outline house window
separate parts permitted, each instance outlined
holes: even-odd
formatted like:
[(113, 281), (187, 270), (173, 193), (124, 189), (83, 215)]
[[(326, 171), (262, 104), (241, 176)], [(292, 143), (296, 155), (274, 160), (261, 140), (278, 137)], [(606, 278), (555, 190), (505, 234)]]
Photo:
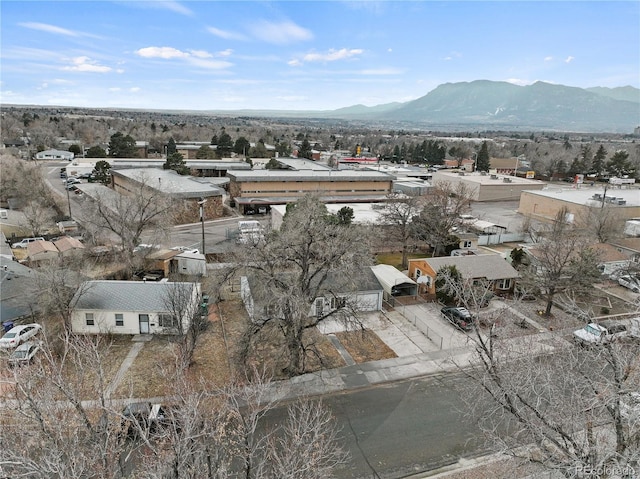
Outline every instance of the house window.
[(178, 322), (177, 318), (173, 315), (168, 313), (159, 313), (158, 316), (158, 321), (159, 327), (166, 328), (178, 328)]
[(88, 326), (92, 326), (95, 324), (94, 319), (94, 314), (92, 313), (85, 313), (85, 318), (87, 327)]
[(511, 279), (503, 279), (499, 280), (497, 285), (498, 289), (505, 290), (510, 289), (511, 287)]
[(335, 309), (344, 308), (346, 305), (346, 298), (344, 297), (332, 297), (330, 301), (330, 305), (331, 309)]
[(122, 313), (115, 313), (115, 325), (116, 327), (120, 327), (124, 326), (124, 322), (123, 315)]
[(415, 273), (415, 279), (417, 280), (422, 274), (421, 270), (420, 270), (416, 268)]
[(468, 240), (465, 240), (463, 243), (463, 248), (471, 248), (472, 246), (472, 241)]

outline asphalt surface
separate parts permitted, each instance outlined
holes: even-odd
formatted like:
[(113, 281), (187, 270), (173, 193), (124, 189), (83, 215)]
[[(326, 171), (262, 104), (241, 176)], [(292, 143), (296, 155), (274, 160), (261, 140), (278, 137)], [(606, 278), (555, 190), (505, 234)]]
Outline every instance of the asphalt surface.
[[(344, 449), (349, 453), (349, 462), (335, 472), (337, 478), (378, 478), (397, 479), (457, 462), (461, 458), (469, 458), (485, 452), (477, 439), (479, 431), (472, 421), (462, 415), (458, 388), (463, 386), (464, 379), (459, 373), (446, 376), (435, 376), (392, 383), (325, 396), (321, 402), (331, 410), (340, 426)], [(268, 421), (284, 421), (286, 414), (286, 406), (281, 406), (269, 413)]]

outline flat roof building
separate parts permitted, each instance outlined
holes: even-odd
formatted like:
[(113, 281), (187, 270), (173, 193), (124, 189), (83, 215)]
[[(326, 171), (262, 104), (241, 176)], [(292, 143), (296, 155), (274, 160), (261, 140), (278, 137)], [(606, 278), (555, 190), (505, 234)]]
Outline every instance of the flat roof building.
[(435, 187), (438, 182), (448, 182), (453, 184), (454, 186), (461, 183), (467, 185), (471, 194), (471, 199), (478, 202), (489, 201), (509, 201), (518, 200), (523, 191), (532, 190), (540, 190), (545, 187), (545, 183), (537, 180), (529, 179), (513, 176), (509, 176), (479, 172), (469, 173), (470, 172), (447, 171), (440, 170), (433, 173), (432, 182)]
[(239, 171), (227, 171), (230, 180), (229, 191), (231, 198), (244, 213), (259, 206), (291, 203), (308, 194), (317, 195), (324, 203), (352, 203), (384, 201), (387, 195), (392, 191), (394, 176), (381, 172), (371, 171), (334, 170), (322, 165), (306, 160), (288, 158), (277, 160), (288, 169)]
[(204, 198), (208, 201), (204, 205), (205, 219), (213, 219), (223, 216), (223, 190), (213, 185), (207, 180), (201, 178), (189, 176), (182, 176), (171, 170), (143, 168), (136, 169), (112, 170), (111, 173), (113, 189), (118, 193), (129, 196), (142, 188), (161, 192), (169, 198), (176, 200), (175, 216), (177, 224), (199, 222), (199, 208), (198, 201)]
[(634, 187), (623, 189), (607, 188), (606, 192), (604, 187), (596, 186), (584, 186), (580, 188), (548, 188), (537, 191), (524, 191), (520, 199), (518, 212), (534, 219), (547, 222), (554, 220), (561, 208), (566, 208), (569, 215), (569, 220), (574, 221), (579, 225), (584, 224), (588, 217), (590, 210), (600, 208), (609, 208), (614, 209), (619, 220), (623, 221), (629, 219), (640, 217), (640, 188)]

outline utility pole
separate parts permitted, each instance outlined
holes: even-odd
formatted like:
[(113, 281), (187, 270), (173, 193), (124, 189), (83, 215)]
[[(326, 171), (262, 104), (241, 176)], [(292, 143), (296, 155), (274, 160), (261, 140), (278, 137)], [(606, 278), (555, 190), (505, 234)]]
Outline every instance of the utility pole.
[(69, 217), (70, 221), (72, 218), (71, 206), (70, 197), (70, 193), (69, 186), (65, 181), (65, 187), (67, 194), (68, 203)]
[(202, 254), (206, 255), (205, 248), (205, 237), (204, 216), (204, 204), (205, 204), (207, 200), (203, 198), (201, 198), (201, 199), (198, 203), (200, 209), (199, 214), (200, 212), (200, 219), (202, 227)]

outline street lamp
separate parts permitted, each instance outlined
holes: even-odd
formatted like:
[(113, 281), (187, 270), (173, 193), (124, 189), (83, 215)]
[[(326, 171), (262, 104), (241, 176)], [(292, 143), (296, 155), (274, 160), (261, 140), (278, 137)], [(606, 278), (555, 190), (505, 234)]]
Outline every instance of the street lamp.
[(69, 218), (71, 221), (72, 217), (71, 207), (70, 196), (70, 191), (69, 186), (65, 181), (65, 188), (67, 192), (68, 207), (69, 213)]
[(199, 214), (200, 212), (200, 219), (202, 227), (202, 254), (206, 255), (205, 250), (205, 239), (204, 218), (204, 204), (205, 204), (207, 200), (203, 198), (201, 198), (201, 200), (197, 202), (200, 208)]

